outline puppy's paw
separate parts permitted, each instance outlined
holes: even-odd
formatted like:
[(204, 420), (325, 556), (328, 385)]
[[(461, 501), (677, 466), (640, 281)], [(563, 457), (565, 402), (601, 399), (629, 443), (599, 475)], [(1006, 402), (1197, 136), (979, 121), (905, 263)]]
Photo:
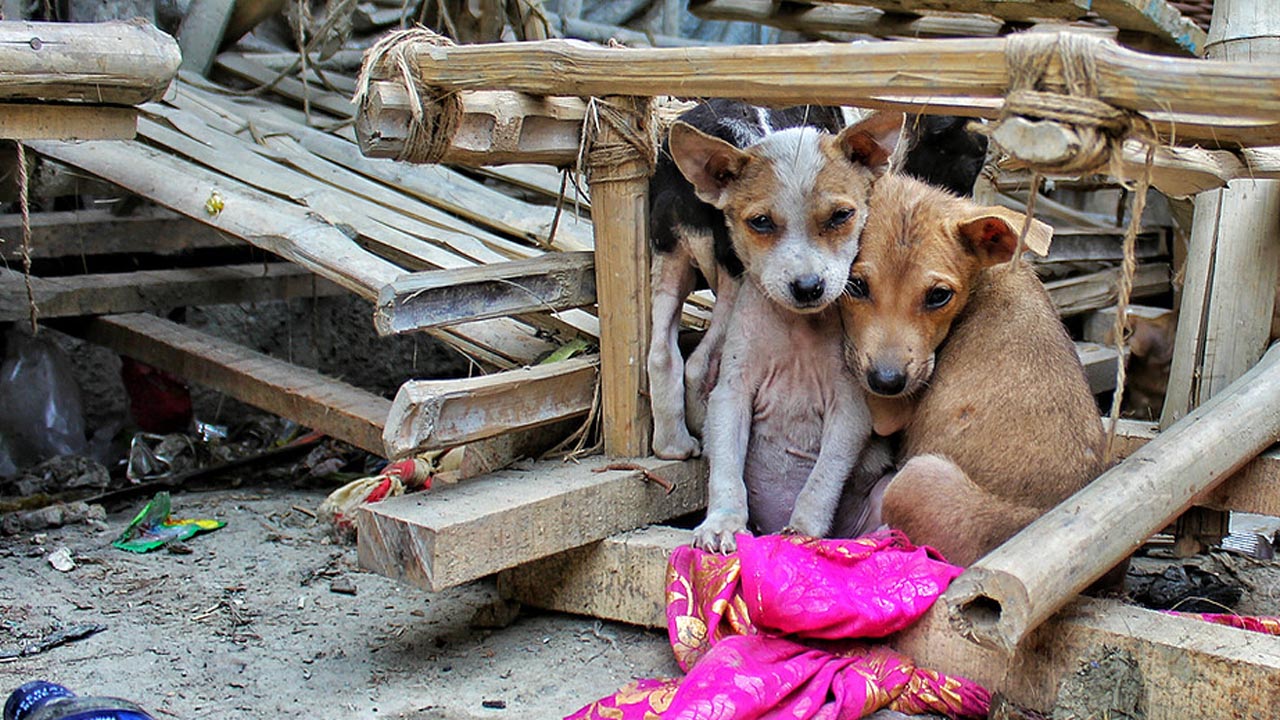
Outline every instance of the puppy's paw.
[(660, 437), (655, 434), (652, 446), (654, 454), (658, 458), (670, 460), (681, 460), (700, 456), (701, 452), (700, 443), (686, 429), (672, 433), (668, 436)]
[(781, 534), (788, 535), (796, 535), (819, 538), (826, 536), (829, 530), (829, 523), (813, 519), (802, 513), (793, 512), (789, 523), (781, 530)]
[(727, 513), (712, 513), (693, 532), (693, 546), (703, 551), (722, 554), (728, 554), (736, 551), (736, 543), (735, 534), (746, 531), (745, 518)]

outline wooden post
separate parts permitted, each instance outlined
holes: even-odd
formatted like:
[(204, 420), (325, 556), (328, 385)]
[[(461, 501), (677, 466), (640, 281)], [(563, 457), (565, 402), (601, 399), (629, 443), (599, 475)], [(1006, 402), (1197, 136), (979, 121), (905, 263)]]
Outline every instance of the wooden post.
[[(610, 97), (602, 100), (601, 118), (588, 118), (599, 123), (595, 142), (590, 149), (592, 213), (594, 221), (598, 310), (601, 326), (603, 439), (606, 454), (617, 456), (643, 456), (649, 454), (651, 421), (645, 360), (650, 334), (650, 305), (648, 227), (648, 187), (651, 158), (642, 157), (624, 138), (623, 132), (645, 135), (652, 120), (648, 98)], [(605, 114), (624, 126), (616, 127), (604, 118)]]
[[(1224, 188), (1197, 194), (1174, 352), (1161, 424), (1164, 429), (1225, 387), (1257, 362), (1268, 342), (1280, 254), (1280, 180), (1235, 179)], [(1280, 62), (1280, 17), (1266, 0), (1217, 0), (1205, 56), (1212, 59), (1273, 64)], [(1227, 525), (1225, 513), (1196, 508), (1180, 519), (1175, 529), (1177, 554), (1186, 556), (1220, 541)]]
[(1011, 652), (1026, 635), (1076, 595), (1142, 545), (1147, 538), (1188, 508), (1201, 493), (1208, 491), (1280, 437), (1280, 349), (1274, 347), (1251, 371), (1119, 464), (976, 563), (950, 586), (944, 598), (952, 624), (965, 635), (983, 645)]

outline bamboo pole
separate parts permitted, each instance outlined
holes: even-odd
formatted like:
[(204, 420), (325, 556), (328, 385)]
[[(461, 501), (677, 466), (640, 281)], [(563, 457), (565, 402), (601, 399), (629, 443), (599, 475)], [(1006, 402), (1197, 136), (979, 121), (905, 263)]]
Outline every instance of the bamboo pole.
[[(1268, 345), (1280, 256), (1280, 182), (1245, 177), (1229, 181), (1225, 188), (1201, 193), (1196, 198), (1176, 340), (1161, 425), (1166, 428), (1184, 414), (1218, 392), (1256, 363)], [(1255, 0), (1218, 0), (1215, 5), (1206, 57), (1220, 60), (1247, 61), (1274, 66), (1280, 62), (1280, 19), (1271, 2)], [(1175, 552), (1183, 556), (1200, 552), (1204, 546), (1219, 543), (1229, 523), (1225, 512), (1195, 508), (1177, 522)]]
[(980, 644), (1011, 653), (1029, 632), (1122, 560), (1194, 502), (1196, 497), (1217, 485), (1280, 437), (1280, 347), (1275, 347), (1247, 374), (1116, 466), (973, 565), (953, 583), (943, 598), (951, 623), (961, 633)]
[(97, 104), (134, 105), (159, 99), (177, 72), (181, 57), (176, 40), (144, 21), (89, 23), (0, 22), (0, 100), (76, 101)]
[[(645, 359), (649, 341), (650, 298), (648, 244), (648, 176), (652, 169), (638, 152), (625, 153), (631, 147), (622, 139), (621, 129), (599, 119), (599, 127), (589, 160), (592, 166), (590, 188), (593, 205), (596, 286), (601, 329), (600, 334), (603, 435), (605, 453), (615, 456), (640, 457), (649, 454), (651, 424)], [(644, 133), (653, 119), (647, 99), (611, 96), (603, 101), (620, 109), (620, 119), (630, 131)], [(607, 169), (598, 166), (607, 147), (616, 156)]]
[[(1011, 81), (1002, 38), (833, 45), (818, 44), (711, 48), (604, 48), (581, 42), (558, 40), (478, 46), (422, 47), (413, 55), (425, 83), (453, 90), (507, 89), (539, 95), (600, 96), (621, 93), (639, 96), (673, 95), (738, 98), (761, 104), (823, 103), (905, 108), (928, 112), (952, 112), (945, 98), (964, 98), (966, 103), (1003, 97)], [(1266, 64), (1171, 58), (1130, 51), (1109, 40), (1094, 38), (1091, 43), (1097, 63), (1099, 98), (1118, 107), (1150, 114), (1160, 132), (1186, 139), (1264, 144), (1280, 135), (1280, 68)], [(997, 102), (972, 109), (975, 115), (995, 116)], [(1049, 69), (1048, 82), (1060, 82), (1056, 60)], [(1209, 116), (1192, 120), (1187, 114)]]

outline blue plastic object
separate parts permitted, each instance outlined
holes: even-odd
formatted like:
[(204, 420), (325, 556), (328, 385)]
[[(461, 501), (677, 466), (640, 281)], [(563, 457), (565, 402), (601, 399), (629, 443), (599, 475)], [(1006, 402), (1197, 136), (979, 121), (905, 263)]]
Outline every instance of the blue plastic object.
[(25, 683), (11, 694), (4, 706), (4, 720), (155, 720), (138, 705), (122, 699), (107, 697), (79, 697), (62, 685), (41, 680)]

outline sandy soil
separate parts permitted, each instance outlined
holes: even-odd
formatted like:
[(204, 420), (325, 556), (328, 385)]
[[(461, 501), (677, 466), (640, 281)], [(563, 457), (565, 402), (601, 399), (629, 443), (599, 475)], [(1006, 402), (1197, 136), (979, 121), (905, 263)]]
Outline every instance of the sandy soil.
[[(0, 663), (0, 686), (4, 693), (29, 679), (48, 678), (85, 693), (134, 698), (160, 718), (273, 718), (288, 715), (322, 718), (559, 718), (637, 678), (677, 673), (664, 634), (583, 618), (524, 610), (511, 625), (495, 631), (473, 627), (472, 617), (498, 601), (491, 583), (482, 582), (433, 595), (358, 570), (354, 547), (330, 544), (324, 530), (294, 506), (312, 509), (324, 498), (322, 492), (253, 488), (174, 495), (174, 516), (225, 519), (227, 527), (189, 540), (190, 554), (129, 554), (109, 546), (137, 509), (111, 513), (105, 528), (80, 525), (0, 539), (0, 651), (21, 647), (57, 629), (83, 623), (103, 623), (105, 632), (35, 655)], [(63, 574), (45, 559), (63, 545), (70, 549), (78, 567)], [(358, 588), (355, 596), (333, 592), (333, 580), (349, 580)]]

